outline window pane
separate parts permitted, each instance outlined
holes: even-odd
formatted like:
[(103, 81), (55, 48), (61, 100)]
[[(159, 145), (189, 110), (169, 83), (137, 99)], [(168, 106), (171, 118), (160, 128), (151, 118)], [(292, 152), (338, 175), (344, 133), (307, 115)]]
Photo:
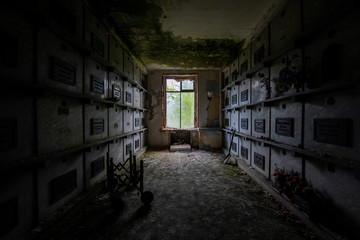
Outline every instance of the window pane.
[(193, 90), (194, 88), (194, 81), (192, 80), (185, 80), (183, 81), (182, 82), (182, 90)]
[(166, 113), (166, 127), (173, 128), (180, 128), (180, 93), (167, 93)]
[(180, 82), (177, 81), (173, 79), (166, 79), (166, 90), (169, 91), (180, 91)]
[(194, 93), (192, 92), (184, 92), (182, 93), (181, 94), (181, 128), (193, 128), (194, 126)]

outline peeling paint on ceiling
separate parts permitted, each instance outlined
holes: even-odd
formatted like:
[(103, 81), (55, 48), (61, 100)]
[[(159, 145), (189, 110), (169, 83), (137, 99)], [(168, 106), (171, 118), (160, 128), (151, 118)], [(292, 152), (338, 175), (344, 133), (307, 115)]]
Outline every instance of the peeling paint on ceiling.
[(255, 26), (262, 16), (275, 0), (224, 0), (220, 1), (216, 0), (176, 0), (89, 0), (90, 4), (98, 11), (107, 22), (114, 26), (114, 30), (131, 51), (133, 55), (141, 60), (148, 69), (201, 69), (218, 68), (234, 60), (240, 53), (246, 37)]

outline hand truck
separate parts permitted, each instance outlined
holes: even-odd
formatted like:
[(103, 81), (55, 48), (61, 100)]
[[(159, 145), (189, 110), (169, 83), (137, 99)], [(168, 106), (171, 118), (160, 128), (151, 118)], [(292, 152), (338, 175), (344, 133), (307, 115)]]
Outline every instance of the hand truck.
[[(108, 159), (107, 164), (107, 183), (108, 189), (110, 193), (111, 202), (112, 206), (115, 211), (120, 211), (124, 208), (124, 204), (120, 197), (118, 197), (120, 190), (124, 188), (129, 189), (135, 187), (139, 191), (141, 195), (140, 199), (144, 205), (150, 205), (154, 198), (153, 192), (148, 191), (144, 191), (143, 180), (144, 175), (143, 164), (143, 160), (140, 161), (140, 170), (137, 170), (136, 156), (130, 150), (129, 157), (122, 163), (114, 164), (114, 163), (112, 158)], [(129, 167), (126, 166), (129, 165)]]

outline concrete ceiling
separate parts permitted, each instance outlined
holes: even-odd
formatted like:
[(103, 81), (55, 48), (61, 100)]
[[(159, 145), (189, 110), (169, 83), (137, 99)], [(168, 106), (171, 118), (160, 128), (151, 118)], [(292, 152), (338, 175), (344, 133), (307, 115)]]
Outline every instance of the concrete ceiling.
[(271, 12), (278, 5), (285, 0), (183, 0), (88, 0), (108, 23), (114, 26), (113, 31), (115, 31), (135, 56), (141, 60), (148, 69), (201, 69), (218, 68), (228, 63), (238, 56), (246, 39), (254, 30)]

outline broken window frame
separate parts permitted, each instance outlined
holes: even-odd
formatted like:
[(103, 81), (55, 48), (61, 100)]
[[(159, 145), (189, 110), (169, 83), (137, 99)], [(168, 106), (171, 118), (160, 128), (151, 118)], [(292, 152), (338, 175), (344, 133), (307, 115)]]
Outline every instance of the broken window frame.
[[(162, 129), (165, 130), (177, 129), (178, 130), (187, 130), (191, 129), (198, 128), (198, 78), (198, 74), (164, 74), (163, 77), (162, 89), (163, 99), (162, 111), (163, 113)], [(182, 84), (180, 84), (180, 91), (169, 91), (169, 93), (180, 93), (180, 97), (182, 93), (189, 92), (193, 92), (194, 94), (194, 127), (192, 128), (181, 128), (181, 113), (180, 116), (180, 128), (177, 128), (167, 127), (167, 95), (168, 91), (166, 90), (167, 84), (167, 79), (173, 79), (177, 81), (192, 80), (194, 81), (193, 90), (182, 90)], [(180, 101), (180, 110), (181, 108), (181, 99)]]

